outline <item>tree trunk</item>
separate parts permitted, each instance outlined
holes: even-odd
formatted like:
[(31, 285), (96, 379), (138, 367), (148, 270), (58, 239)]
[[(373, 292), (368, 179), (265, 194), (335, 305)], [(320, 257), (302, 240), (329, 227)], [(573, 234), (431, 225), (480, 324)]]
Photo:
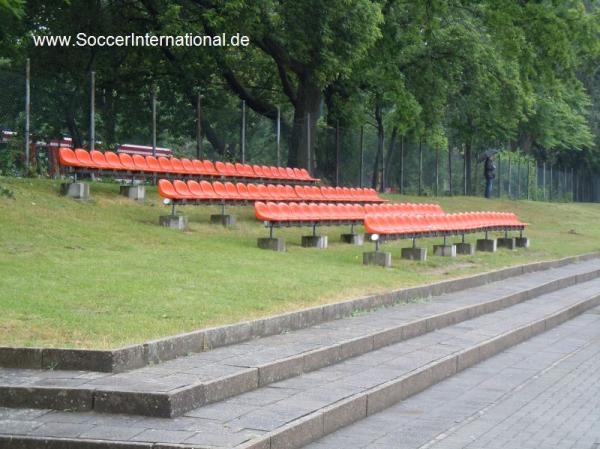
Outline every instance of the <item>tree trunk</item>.
[[(373, 189), (377, 189), (378, 185), (378, 174), (384, 175), (380, 170), (380, 164), (383, 159), (384, 155), (384, 129), (383, 122), (382, 109), (380, 105), (375, 106), (375, 118), (377, 125), (378, 141), (377, 152), (375, 160), (373, 169), (372, 186)], [(381, 185), (383, 189), (383, 179), (381, 179)]]
[(388, 147), (387, 154), (386, 153), (384, 168), (385, 166), (384, 176), (385, 182), (389, 185), (390, 176), (391, 170), (391, 165), (394, 155), (397, 136), (398, 129), (399, 128), (395, 127), (392, 129), (392, 133)]
[[(294, 112), (294, 119), (292, 130), (288, 160), (288, 165), (292, 167), (300, 167), (307, 168), (312, 174), (315, 164), (315, 153), (314, 151), (316, 139), (315, 133), (316, 129), (316, 123), (319, 117), (322, 94), (321, 89), (309, 79), (302, 79), (298, 88), (297, 102)], [(310, 137), (310, 142), (306, 142), (308, 137)], [(313, 167), (308, 167), (310, 162)]]
[(469, 195), (472, 194), (472, 166), (471, 162), (472, 156), (472, 139), (470, 136), (465, 143), (464, 164), (465, 162), (465, 195)]
[(449, 195), (451, 196), (453, 195), (452, 178), (452, 147), (448, 145), (448, 181)]

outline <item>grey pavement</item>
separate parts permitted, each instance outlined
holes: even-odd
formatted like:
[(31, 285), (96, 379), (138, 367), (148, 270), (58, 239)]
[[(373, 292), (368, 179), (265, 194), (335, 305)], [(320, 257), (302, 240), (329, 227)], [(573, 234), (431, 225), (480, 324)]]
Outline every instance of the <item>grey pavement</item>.
[(530, 448), (583, 449), (595, 449), (600, 447), (600, 308), (597, 307), (556, 328), (509, 349), (430, 388), (386, 410), (331, 434), (309, 445), (305, 449), (460, 449), (526, 449)]
[[(197, 408), (178, 418), (169, 419), (87, 412), (63, 412), (27, 409), (0, 409), (0, 434), (11, 435), (58, 437), (74, 439), (95, 439), (126, 442), (147, 442), (180, 443), (205, 447), (232, 447), (298, 420), (310, 413), (318, 411), (345, 398), (362, 393), (384, 383), (400, 378), (421, 367), (558, 312), (600, 292), (600, 278), (531, 299), (526, 302), (391, 345), (335, 364), (254, 390), (217, 403)], [(546, 334), (557, 340), (550, 345), (547, 340), (533, 340), (531, 346), (541, 359), (527, 362), (529, 369), (519, 368), (504, 371), (501, 377), (494, 377), (502, 367), (490, 359), (487, 370), (475, 368), (475, 377), (481, 383), (488, 381), (485, 392), (497, 399), (504, 391), (504, 383), (521, 383), (537, 369), (537, 365), (561, 356), (585, 344), (586, 333), (581, 330), (583, 324), (597, 332), (600, 328), (600, 315), (589, 313)], [(385, 428), (391, 421), (394, 431), (404, 429), (395, 416), (387, 422), (380, 420), (375, 426), (346, 441), (345, 446), (335, 445), (325, 447), (363, 447), (374, 442), (381, 430), (382, 443), (371, 447), (410, 447), (399, 441), (414, 442), (425, 434), (423, 428), (403, 431), (401, 439), (389, 446), (395, 440)], [(456, 411), (470, 415), (471, 407), (480, 409), (491, 402), (485, 394), (474, 392), (472, 378), (455, 382), (455, 391), (463, 391), (462, 402), (455, 402)], [(437, 404), (430, 417), (418, 421), (434, 433), (455, 411), (447, 410), (443, 414), (440, 405), (454, 398), (453, 391), (424, 401), (429, 404)], [(502, 355), (512, 363), (526, 359), (526, 351), (517, 348)], [(510, 288), (519, 289), (528, 284), (525, 280), (511, 280)], [(421, 411), (408, 408), (405, 414), (410, 417), (421, 416)], [(421, 314), (430, 304), (419, 304), (412, 313)], [(388, 315), (378, 311), (381, 321), (387, 321)], [(386, 415), (386, 411), (365, 421)], [(338, 322), (328, 323), (333, 329)], [(456, 301), (467, 301), (459, 296)], [(400, 405), (405, 408), (410, 400)]]

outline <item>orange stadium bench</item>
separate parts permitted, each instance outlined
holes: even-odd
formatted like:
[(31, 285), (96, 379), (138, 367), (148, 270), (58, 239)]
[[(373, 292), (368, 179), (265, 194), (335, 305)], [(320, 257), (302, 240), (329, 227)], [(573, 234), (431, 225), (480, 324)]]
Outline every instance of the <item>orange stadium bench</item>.
[(80, 173), (94, 173), (110, 176), (121, 176), (127, 178), (153, 176), (198, 179), (210, 179), (229, 178), (241, 181), (265, 182), (295, 184), (312, 184), (320, 180), (311, 176), (306, 169), (283, 167), (262, 166), (218, 161), (213, 163), (207, 160), (169, 158), (126, 154), (127, 153), (102, 152), (95, 150), (89, 151), (82, 149), (73, 149), (59, 147), (59, 160), (63, 173), (70, 175), (76, 175)]
[(158, 184), (158, 191), (160, 196), (181, 204), (205, 204), (209, 203), (228, 204), (251, 204), (257, 201), (283, 201), (365, 203), (382, 203), (388, 201), (379, 197), (378, 193), (373, 189), (367, 189), (334, 187), (302, 186), (264, 184), (222, 182), (218, 181), (213, 182), (189, 180), (190, 181), (159, 179)]

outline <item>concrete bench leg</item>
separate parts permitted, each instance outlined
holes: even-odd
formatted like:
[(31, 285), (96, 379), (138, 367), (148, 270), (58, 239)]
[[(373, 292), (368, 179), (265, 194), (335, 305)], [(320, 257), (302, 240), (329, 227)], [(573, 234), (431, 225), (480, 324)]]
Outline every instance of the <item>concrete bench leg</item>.
[(456, 252), (457, 254), (466, 255), (474, 255), (475, 253), (475, 246), (471, 243), (462, 242), (460, 243), (455, 244), (456, 248)]
[(501, 247), (506, 248), (510, 250), (514, 250), (516, 247), (515, 237), (504, 237), (502, 238), (498, 238), (498, 244), (497, 242), (498, 247)]
[(138, 201), (144, 201), (145, 197), (145, 185), (121, 185), (120, 188), (120, 194), (133, 200)]
[(434, 255), (444, 257), (456, 257), (456, 246), (452, 244), (443, 244), (439, 245), (434, 245), (433, 248)]
[(230, 227), (235, 225), (236, 221), (236, 217), (235, 215), (225, 214), (216, 214), (210, 216), (210, 223), (213, 224), (221, 225), (226, 227)]
[(363, 265), (374, 265), (381, 266), (387, 268), (392, 267), (392, 262), (391, 253), (387, 252), (373, 251), (371, 252), (367, 252), (363, 253)]
[(187, 216), (181, 215), (168, 215), (164, 216), (159, 216), (159, 224), (162, 226), (174, 229), (181, 230), (185, 230), (187, 226), (188, 220)]
[(404, 259), (422, 261), (426, 261), (427, 257), (427, 248), (409, 247), (411, 248), (401, 248), (401, 257)]
[(322, 249), (326, 249), (328, 245), (328, 237), (319, 235), (310, 235), (306, 236), (302, 236), (301, 241), (301, 247), (310, 247)]
[(347, 243), (353, 245), (362, 246), (364, 243), (364, 235), (362, 234), (350, 233), (346, 234), (341, 234), (340, 238), (343, 243)]
[(257, 242), (257, 246), (262, 249), (273, 250), (273, 251), (284, 252), (286, 251), (286, 247), (285, 238), (267, 237), (265, 238), (258, 238)]
[(476, 242), (476, 247), (477, 251), (488, 252), (496, 252), (497, 248), (497, 243), (496, 239), (478, 239)]
[(60, 190), (62, 195), (72, 198), (76, 199), (85, 200), (89, 200), (90, 196), (89, 188), (89, 184), (82, 182), (74, 182), (72, 183), (65, 183), (61, 184)]

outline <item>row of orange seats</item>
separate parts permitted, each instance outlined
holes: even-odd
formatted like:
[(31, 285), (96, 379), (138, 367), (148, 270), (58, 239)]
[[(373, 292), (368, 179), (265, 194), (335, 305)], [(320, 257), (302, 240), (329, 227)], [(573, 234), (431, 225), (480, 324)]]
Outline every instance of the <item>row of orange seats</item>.
[(255, 202), (255, 215), (258, 220), (269, 222), (299, 222), (306, 221), (310, 222), (327, 221), (352, 221), (363, 222), (365, 214), (364, 207), (358, 204), (305, 203), (290, 202), (292, 203)]
[(366, 232), (374, 234), (393, 235), (408, 235), (438, 233), (450, 233), (455, 232), (459, 233), (492, 230), (498, 229), (505, 230), (522, 230), (527, 224), (520, 221), (514, 213), (496, 212), (469, 212), (465, 213), (438, 215), (382, 215), (370, 214), (365, 216), (364, 224)]
[(238, 178), (270, 179), (294, 181), (319, 181), (315, 178), (312, 178), (306, 169), (290, 168), (253, 165), (218, 161), (214, 163), (208, 160), (186, 159), (171, 158), (123, 154), (119, 154), (108, 151), (103, 153), (96, 150), (89, 151), (82, 149), (59, 148), (59, 160), (61, 165), (69, 167), (103, 170), (154, 173), (164, 173), (181, 175), (204, 176), (218, 176)]
[[(293, 203), (255, 202), (255, 215), (258, 220), (269, 222), (287, 222), (330, 220), (356, 220), (361, 221), (369, 214), (378, 214), (389, 215), (393, 209), (396, 214), (413, 214), (417, 211), (422, 214), (427, 214), (430, 210), (434, 214), (438, 214), (438, 209), (433, 207), (438, 205), (428, 204), (407, 203), (391, 204), (367, 204), (363, 205), (357, 204), (310, 204), (291, 202)], [(327, 206), (327, 208), (318, 208), (322, 206)], [(322, 214), (318, 213), (321, 209)]]
[(441, 206), (439, 204), (429, 203), (387, 203), (389, 204), (375, 205), (365, 205), (365, 212), (368, 214), (418, 214), (437, 215), (441, 215), (445, 213)]
[(210, 200), (247, 201), (290, 201), (365, 202), (382, 202), (387, 201), (380, 198), (374, 189), (340, 188), (295, 185), (251, 184), (224, 182), (226, 183), (202, 181), (198, 182), (191, 180), (186, 182), (179, 180), (170, 181), (165, 179), (160, 179), (158, 183), (158, 194), (164, 198), (179, 200), (194, 200), (203, 201)]

